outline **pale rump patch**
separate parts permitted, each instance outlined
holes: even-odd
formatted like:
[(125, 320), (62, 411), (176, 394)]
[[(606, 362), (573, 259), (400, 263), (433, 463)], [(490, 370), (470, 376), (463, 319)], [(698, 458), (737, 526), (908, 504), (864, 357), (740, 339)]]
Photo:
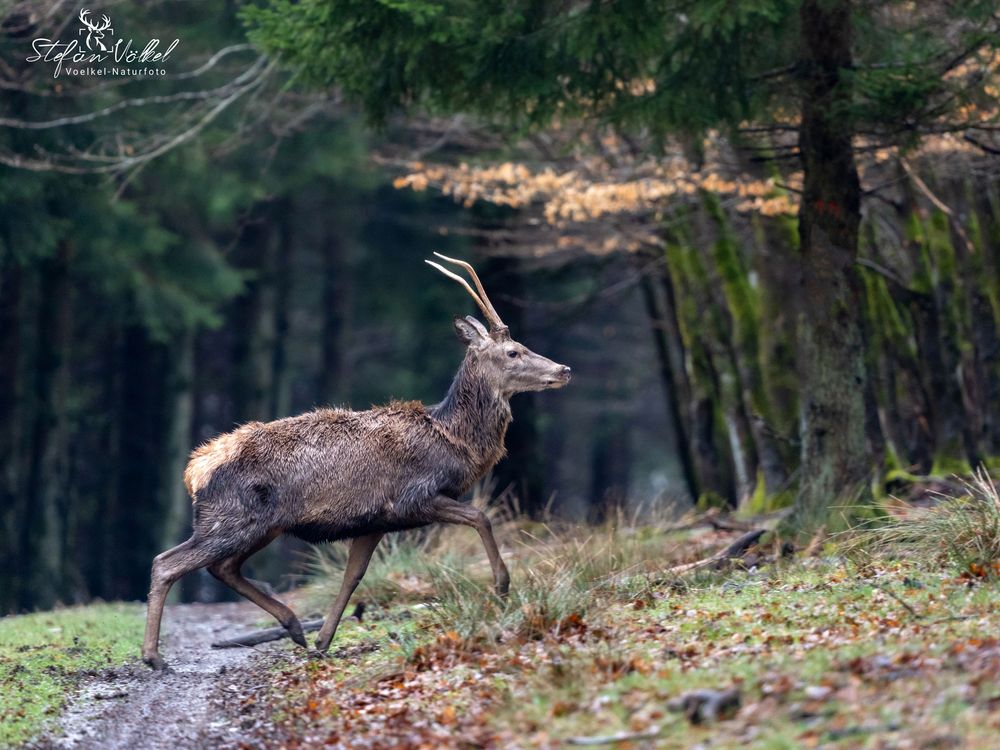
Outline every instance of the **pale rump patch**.
[(193, 451), (189, 462), (184, 473), (184, 482), (192, 502), (197, 502), (196, 493), (207, 484), (215, 470), (223, 464), (235, 458), (243, 441), (241, 433), (242, 429), (237, 430), (220, 436), (200, 446)]

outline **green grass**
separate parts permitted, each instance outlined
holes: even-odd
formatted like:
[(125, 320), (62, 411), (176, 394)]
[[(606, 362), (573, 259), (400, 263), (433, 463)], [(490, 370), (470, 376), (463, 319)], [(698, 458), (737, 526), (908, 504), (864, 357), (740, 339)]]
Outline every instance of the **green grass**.
[(133, 604), (98, 604), (27, 615), (0, 618), (0, 747), (10, 747), (24, 742), (36, 735), (47, 721), (57, 716), (66, 698), (81, 677), (89, 671), (133, 661), (140, 648), (143, 625), (143, 607)]

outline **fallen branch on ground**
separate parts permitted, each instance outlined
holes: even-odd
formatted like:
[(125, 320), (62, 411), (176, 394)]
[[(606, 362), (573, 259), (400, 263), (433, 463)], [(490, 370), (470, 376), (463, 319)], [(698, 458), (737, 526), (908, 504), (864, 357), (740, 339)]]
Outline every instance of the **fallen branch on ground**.
[(668, 709), (683, 713), (691, 724), (698, 725), (732, 717), (739, 709), (741, 705), (741, 698), (739, 690), (735, 688), (721, 690), (704, 689), (690, 691), (668, 702)]
[[(280, 626), (237, 635), (233, 638), (212, 643), (213, 648), (251, 647), (256, 645), (289, 637), (288, 631)], [(308, 620), (301, 623), (303, 632), (305, 633), (317, 631), (322, 627), (323, 619)]]
[(623, 732), (612, 735), (588, 737), (571, 737), (567, 739), (567, 744), (582, 746), (592, 746), (628, 742), (645, 739), (654, 739), (660, 735), (660, 729), (658, 726), (653, 726), (642, 732)]
[[(223, 648), (252, 647), (264, 643), (283, 639), (289, 637), (288, 631), (283, 627), (274, 627), (242, 634), (232, 638), (212, 643), (213, 648)], [(322, 626), (324, 620), (321, 618), (307, 621), (301, 623), (303, 633), (318, 631)], [(366, 608), (365, 602), (358, 602), (355, 606), (351, 618), (361, 621)]]
[(704, 526), (723, 531), (750, 531), (753, 527), (749, 523), (737, 520), (717, 508), (711, 508), (704, 512), (693, 516), (688, 514), (676, 523), (657, 527), (658, 531), (662, 533), (672, 533), (689, 530)]
[(733, 559), (739, 558), (766, 533), (767, 529), (755, 529), (742, 535), (721, 551), (701, 560), (675, 566), (666, 570), (666, 573), (675, 575), (713, 566), (723, 567)]

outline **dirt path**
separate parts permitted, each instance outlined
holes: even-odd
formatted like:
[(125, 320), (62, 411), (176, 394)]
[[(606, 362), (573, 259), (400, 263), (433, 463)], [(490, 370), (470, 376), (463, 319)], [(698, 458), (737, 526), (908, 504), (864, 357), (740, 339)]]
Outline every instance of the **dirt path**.
[(251, 667), (262, 655), (253, 649), (212, 649), (210, 644), (222, 635), (244, 630), (262, 617), (260, 610), (247, 603), (174, 605), (167, 608), (164, 623), (165, 635), (161, 650), (170, 667), (167, 673), (155, 673), (140, 663), (104, 672), (83, 684), (82, 691), (70, 701), (56, 731), (39, 746), (48, 748), (144, 750), (148, 748), (172, 748), (216, 747), (237, 740), (240, 730), (224, 712), (218, 710), (219, 695), (225, 691), (242, 692), (248, 679), (254, 678)]

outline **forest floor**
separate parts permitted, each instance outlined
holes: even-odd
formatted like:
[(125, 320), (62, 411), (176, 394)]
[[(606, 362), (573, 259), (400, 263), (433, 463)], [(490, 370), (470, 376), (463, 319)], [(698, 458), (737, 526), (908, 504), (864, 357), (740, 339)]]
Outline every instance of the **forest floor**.
[[(995, 579), (913, 561), (881, 560), (860, 566), (833, 555), (772, 561), (762, 558), (748, 568), (661, 576), (662, 566), (700, 558), (739, 535), (711, 529), (667, 539), (654, 530), (634, 530), (544, 542), (530, 529), (526, 545), (506, 544), (514, 581), (509, 601), (493, 598), (474, 538), (446, 544), (446, 554), (393, 543), (377, 558), (356, 598), (369, 604), (361, 618), (346, 619), (327, 658), (310, 655), (286, 641), (245, 649), (212, 650), (210, 642), (267, 623), (258, 610), (244, 604), (172, 606), (166, 611), (164, 653), (173, 671), (154, 674), (137, 660), (140, 630), (120, 621), (141, 621), (141, 607), (131, 606), (118, 617), (123, 643), (104, 656), (119, 665), (97, 672), (93, 663), (61, 673), (70, 700), (29, 747), (102, 748), (429, 748), (594, 746), (616, 748), (752, 747), (995, 748), (1000, 729), (1000, 586)], [(314, 586), (293, 604), (306, 616), (330, 596), (329, 586)], [(38, 648), (26, 651), (0, 652), (0, 667)], [(11, 669), (0, 686), (9, 695)], [(337, 557), (326, 574), (336, 580)]]
[(246, 733), (234, 747), (441, 748), (542, 748), (576, 746), (673, 748), (742, 747), (765, 748), (996, 748), (1000, 725), (1000, 586), (900, 564), (869, 570), (862, 577), (836, 562), (818, 561), (807, 567), (706, 576), (683, 587), (651, 588), (612, 608), (573, 615), (533, 633), (509, 632), (498, 641), (466, 637), (444, 626), (433, 611), (387, 608), (360, 622), (346, 622), (332, 659), (304, 663), (292, 650), (263, 687), (226, 696), (226, 711), (241, 717)]

